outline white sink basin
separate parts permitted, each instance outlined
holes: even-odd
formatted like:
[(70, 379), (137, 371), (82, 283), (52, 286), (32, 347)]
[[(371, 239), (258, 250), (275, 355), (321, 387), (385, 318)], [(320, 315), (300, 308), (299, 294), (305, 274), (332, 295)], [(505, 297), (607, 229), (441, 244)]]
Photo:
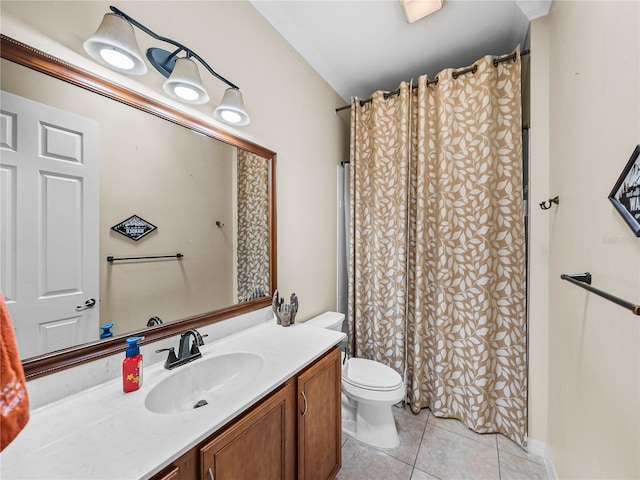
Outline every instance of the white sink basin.
[(258, 355), (250, 353), (231, 353), (208, 358), (204, 357), (193, 362), (177, 368), (175, 372), (155, 386), (148, 394), (145, 400), (145, 407), (152, 412), (162, 414), (180, 413), (197, 408), (209, 408), (217, 402), (224, 401), (229, 401), (229, 397), (246, 385), (262, 370), (264, 363), (263, 359)]

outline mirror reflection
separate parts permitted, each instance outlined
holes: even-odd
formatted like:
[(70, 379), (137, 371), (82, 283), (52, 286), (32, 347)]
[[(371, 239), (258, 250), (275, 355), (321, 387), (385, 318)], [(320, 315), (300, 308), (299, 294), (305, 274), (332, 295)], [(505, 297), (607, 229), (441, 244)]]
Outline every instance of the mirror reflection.
[[(43, 74), (2, 59), (1, 88), (12, 95), (3, 99), (3, 118), (12, 128), (3, 128), (2, 151), (2, 200), (15, 199), (10, 210), (3, 209), (2, 230), (12, 235), (2, 235), (2, 275), (0, 285), (14, 322), (22, 359), (96, 340), (109, 331), (99, 327), (112, 322), (111, 334), (119, 335), (207, 312), (270, 294), (269, 160)], [(144, 233), (146, 223), (157, 227), (136, 240), (111, 228), (135, 217), (122, 229), (126, 233)], [(40, 150), (25, 151), (22, 141)], [(24, 168), (25, 160), (35, 167)], [(7, 106), (19, 113), (5, 112)], [(31, 124), (17, 119), (33, 119)]]

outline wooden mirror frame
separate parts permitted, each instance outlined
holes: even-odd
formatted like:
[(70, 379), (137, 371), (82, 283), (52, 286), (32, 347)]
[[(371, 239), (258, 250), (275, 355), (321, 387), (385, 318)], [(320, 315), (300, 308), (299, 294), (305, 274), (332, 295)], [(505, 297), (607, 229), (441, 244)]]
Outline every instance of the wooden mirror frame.
[[(276, 289), (277, 283), (275, 173), (276, 153), (259, 145), (207, 124), (192, 116), (169, 107), (134, 91), (118, 85), (4, 35), (0, 35), (0, 57), (106, 97), (231, 145), (249, 151), (267, 159), (269, 163), (269, 286), (271, 295)], [(47, 375), (123, 351), (126, 347), (124, 339), (139, 334), (146, 337), (142, 344), (151, 343), (180, 333), (191, 328), (196, 328), (266, 307), (272, 303), (270, 296), (177, 320), (158, 326), (94, 342), (84, 344), (30, 358), (23, 361), (24, 374), (28, 380)]]

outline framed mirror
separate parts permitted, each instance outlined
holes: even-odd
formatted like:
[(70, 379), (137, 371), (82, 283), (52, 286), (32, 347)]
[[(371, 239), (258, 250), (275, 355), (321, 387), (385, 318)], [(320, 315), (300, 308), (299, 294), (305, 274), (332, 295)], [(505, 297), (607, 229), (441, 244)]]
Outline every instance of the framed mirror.
[[(29, 98), (28, 89), (39, 92), (35, 100), (48, 106), (45, 95), (55, 98), (55, 107), (64, 115), (91, 117), (82, 142), (84, 151), (89, 142), (92, 121), (97, 121), (99, 170), (99, 212), (95, 235), (78, 233), (84, 241), (59, 240), (78, 226), (92, 221), (69, 220), (66, 212), (82, 210), (61, 204), (62, 221), (47, 220), (57, 228), (47, 228), (55, 246), (44, 250), (54, 252), (62, 244), (57, 262), (39, 258), (37, 268), (47, 270), (52, 287), (38, 292), (39, 297), (73, 297), (74, 309), (99, 311), (86, 337), (64, 334), (73, 322), (64, 320), (74, 315), (34, 325), (27, 335), (29, 343), (43, 343), (37, 337), (44, 328), (55, 327), (43, 352), (32, 350), (22, 362), (28, 380), (122, 351), (126, 336), (145, 336), (143, 344), (268, 306), (276, 286), (275, 152), (209, 125), (204, 122), (2, 35), (0, 47), (3, 67), (3, 91), (6, 77), (19, 85), (17, 95)], [(70, 288), (50, 272), (73, 276), (75, 264), (95, 265), (88, 270), (98, 274), (99, 286), (95, 294), (83, 288)], [(49, 120), (40, 138), (47, 138), (55, 148), (75, 145), (68, 134), (81, 128), (54, 128)], [(3, 247), (3, 293), (11, 312), (11, 269), (12, 249)], [(62, 201), (72, 197), (51, 175), (47, 195), (60, 189)], [(73, 336), (80, 341), (65, 348), (49, 351), (58, 338), (67, 341)], [(70, 245), (89, 244), (95, 253), (81, 256)], [(100, 325), (113, 323), (113, 336), (99, 339)], [(3, 145), (3, 165), (12, 151)], [(13, 312), (15, 326), (22, 320)], [(76, 177), (66, 172), (63, 180)], [(16, 327), (19, 346), (21, 328)], [(83, 278), (88, 274), (78, 273), (75, 278)], [(83, 191), (92, 190), (87, 182)], [(96, 118), (102, 112), (107, 119)], [(95, 298), (97, 306), (88, 305)]]

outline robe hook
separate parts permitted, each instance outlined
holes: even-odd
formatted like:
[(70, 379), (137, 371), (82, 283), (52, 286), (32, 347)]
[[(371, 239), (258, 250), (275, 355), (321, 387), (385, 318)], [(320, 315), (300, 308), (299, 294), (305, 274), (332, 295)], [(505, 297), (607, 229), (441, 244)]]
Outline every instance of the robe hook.
[(219, 228), (223, 228), (224, 227), (224, 223), (219, 222), (221, 221), (217, 221), (215, 222), (216, 224)]
[(555, 197), (546, 201), (547, 202), (544, 201), (539, 204), (541, 209), (543, 210), (547, 210), (551, 208), (552, 204), (560, 205), (559, 204), (559, 196), (555, 196)]

